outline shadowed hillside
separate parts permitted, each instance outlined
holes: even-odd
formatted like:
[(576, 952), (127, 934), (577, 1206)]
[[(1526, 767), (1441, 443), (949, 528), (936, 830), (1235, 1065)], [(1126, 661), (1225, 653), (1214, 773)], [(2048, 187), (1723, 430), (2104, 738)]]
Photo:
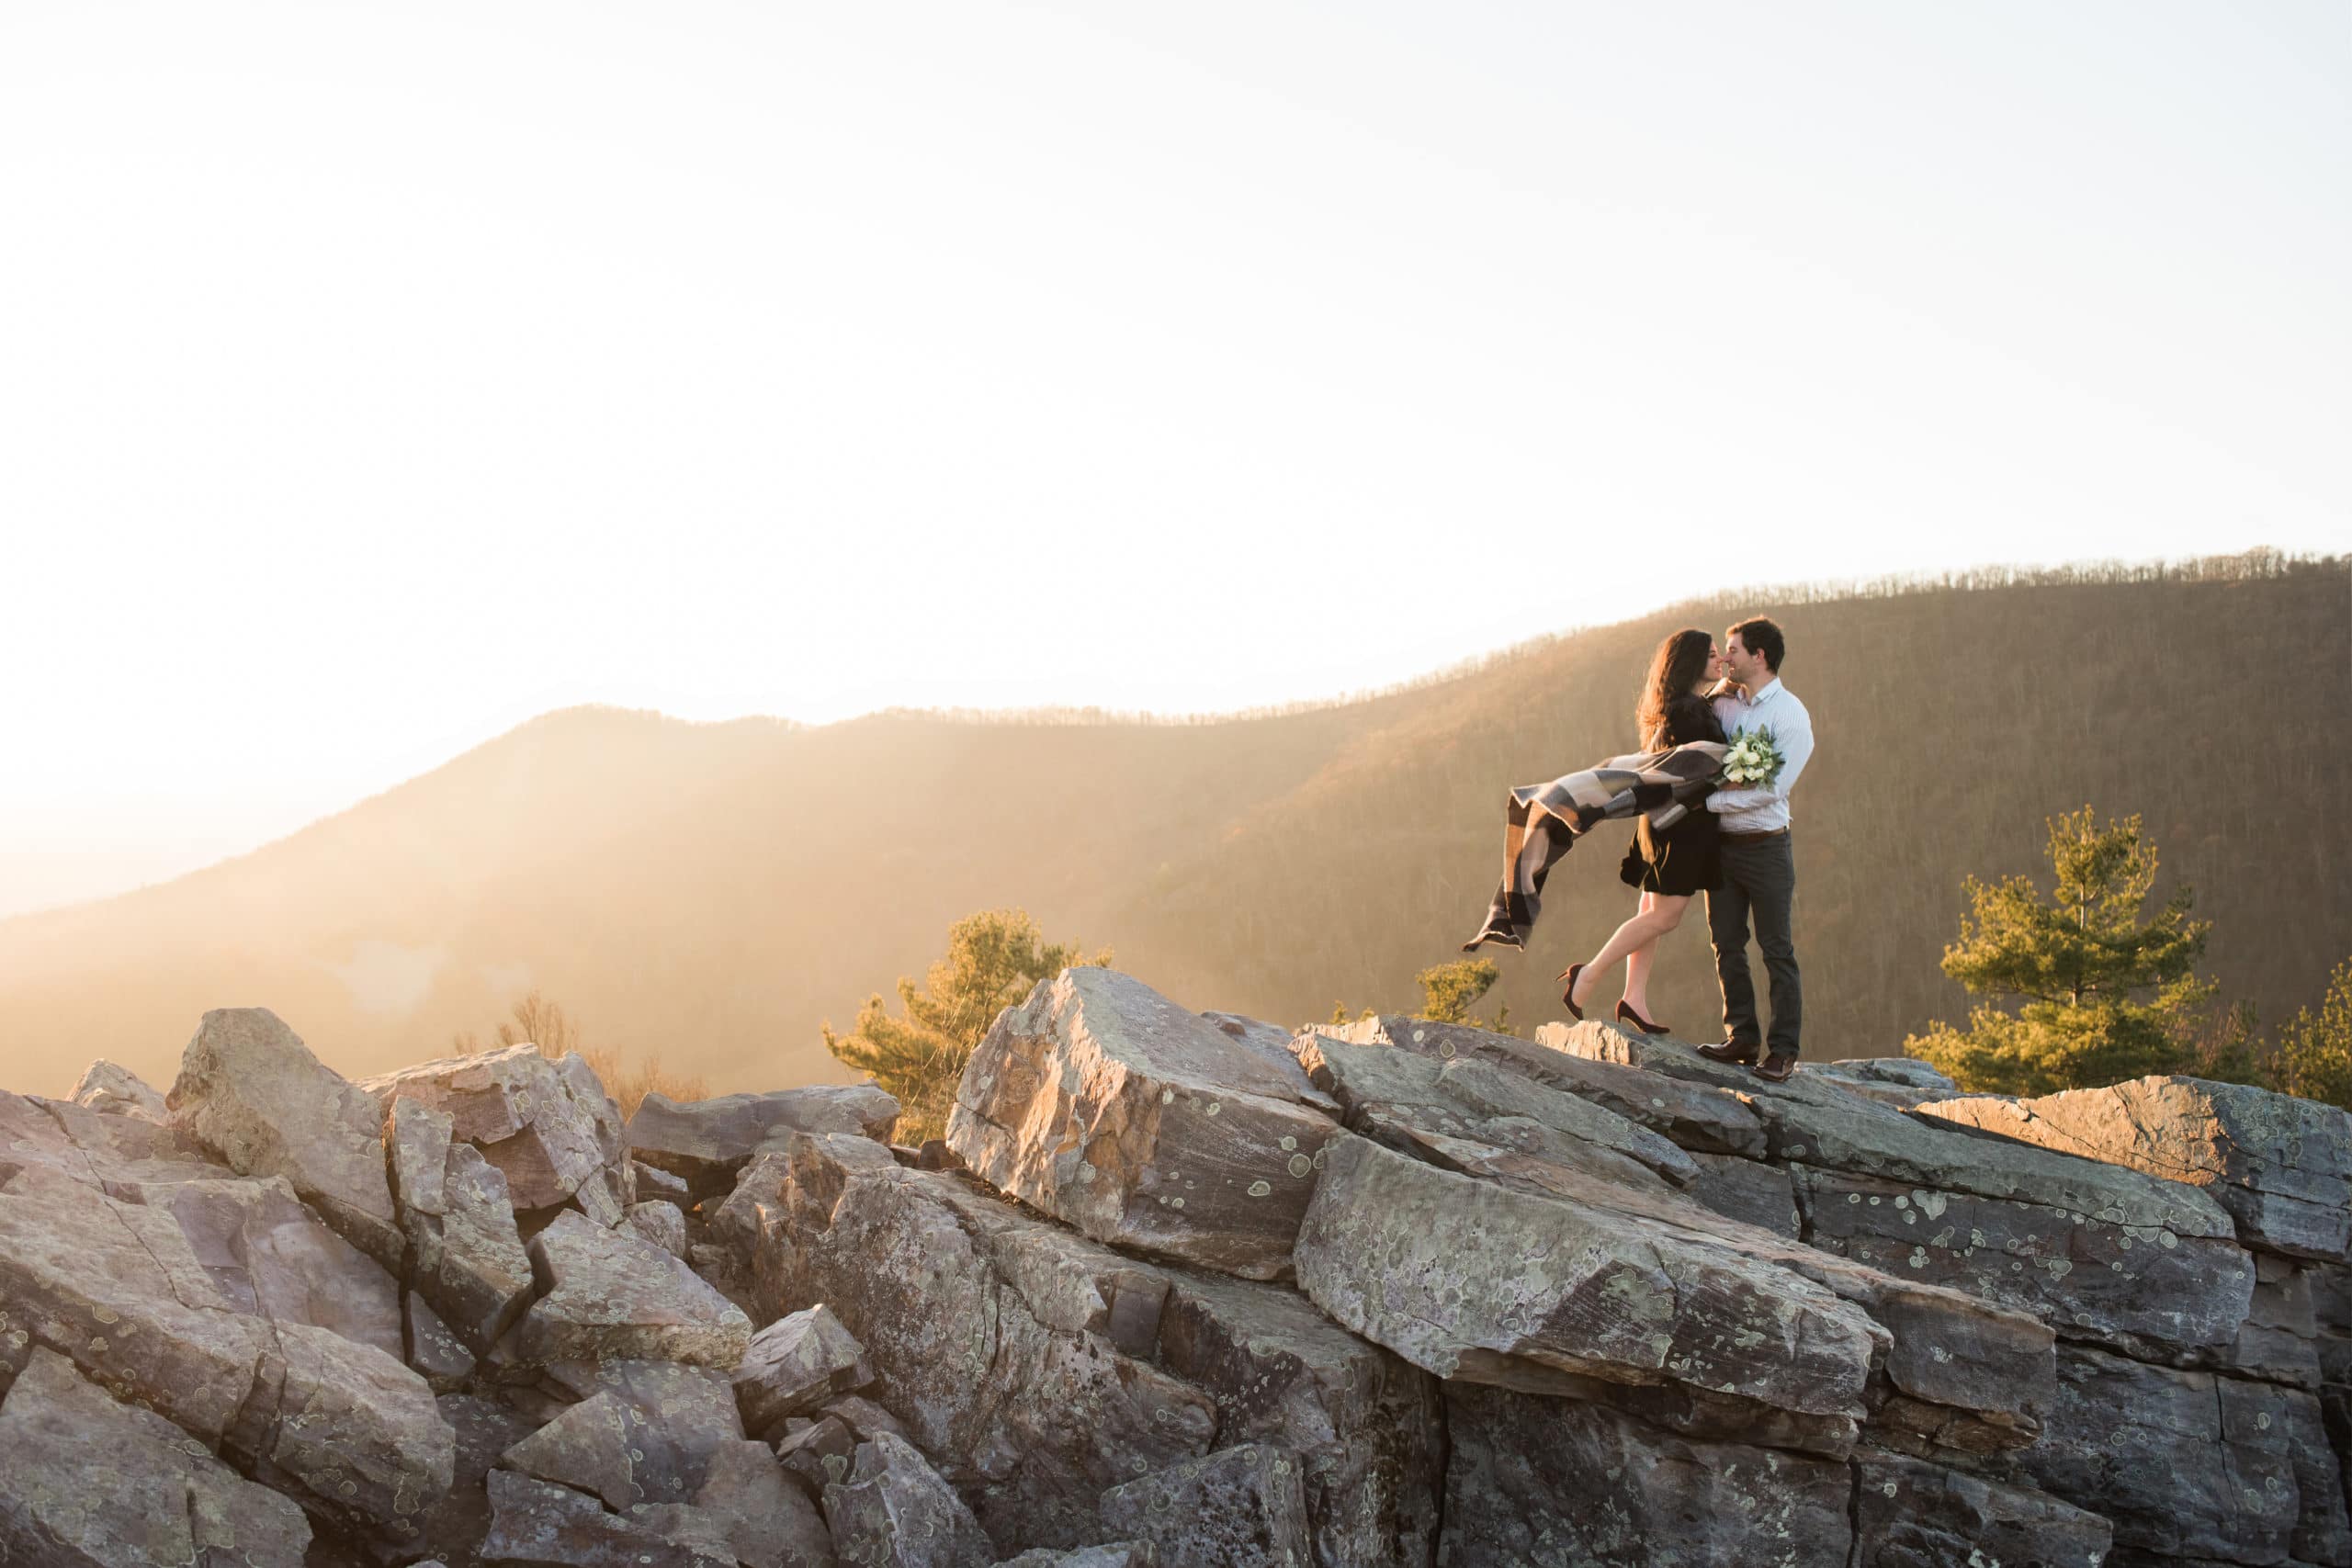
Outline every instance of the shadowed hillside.
[[(266, 1001), (347, 1074), (408, 1062), (494, 1020), (530, 984), (562, 1000), (598, 1042), (647, 1050), (723, 1089), (843, 1077), (817, 1042), (819, 1018), (847, 1023), (863, 997), (934, 958), (948, 923), (984, 905), (1024, 904), (1056, 939), (1114, 946), (1120, 965), (1188, 1001), (1296, 1022), (1328, 1014), (1337, 988), (1351, 1007), (1410, 1004), (1416, 970), (1446, 958), (1476, 926), (1498, 869), (1504, 790), (1631, 746), (1630, 705), (1648, 650), (1666, 630), (1759, 610), (1781, 615), (1792, 641), (1786, 678), (1813, 710), (1822, 748), (1799, 797), (1799, 953), (1806, 966), (1809, 1055), (1875, 1054), (1963, 999), (1935, 965), (1958, 920), (1962, 876), (2037, 869), (2046, 816), (2085, 804), (2144, 816), (2173, 879), (2188, 878), (2217, 928), (2206, 967), (2273, 1020), (2318, 997), (2329, 966), (2352, 950), (2352, 835), (2340, 807), (2352, 578), (2341, 562), (2163, 573), (2134, 570), (1829, 598), (1778, 591), (1698, 605), (1516, 649), (1470, 670), (1356, 703), (1197, 724), (888, 715), (812, 729), (759, 718), (707, 727), (609, 709), (555, 713), (256, 853), (121, 898), (0, 922), (0, 1070), (24, 1088), (62, 1091), (90, 1056), (107, 1055), (164, 1083), (203, 1009)], [(1626, 831), (1608, 829), (1558, 869), (1534, 953), (1504, 954), (1499, 998), (1528, 1021), (1558, 1015), (1553, 974), (1595, 947), (1630, 906), (1614, 873)], [(1700, 1035), (1714, 1004), (1701, 919), (1677, 932), (1652, 999), (1679, 1030)]]

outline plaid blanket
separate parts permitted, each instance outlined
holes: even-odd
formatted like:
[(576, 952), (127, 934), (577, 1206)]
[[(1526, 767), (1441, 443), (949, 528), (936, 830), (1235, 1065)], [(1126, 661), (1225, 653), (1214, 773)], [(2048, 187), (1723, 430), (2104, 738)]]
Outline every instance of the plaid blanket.
[(1521, 950), (1538, 914), (1541, 894), (1551, 866), (1599, 822), (1647, 814), (1655, 832), (1681, 819), (1721, 769), (1725, 745), (1702, 740), (1660, 751), (1610, 758), (1592, 768), (1561, 776), (1546, 784), (1513, 788), (1508, 805), (1505, 871), (1481, 931), (1461, 949), (1471, 953), (1488, 942)]

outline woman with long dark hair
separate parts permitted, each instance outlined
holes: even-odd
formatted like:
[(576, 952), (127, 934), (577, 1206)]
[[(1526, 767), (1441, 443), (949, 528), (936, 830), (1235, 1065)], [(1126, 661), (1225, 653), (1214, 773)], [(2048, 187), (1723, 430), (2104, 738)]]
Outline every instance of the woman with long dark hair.
[[(1664, 1033), (1665, 1027), (1650, 1021), (1646, 991), (1658, 939), (1679, 925), (1692, 896), (1721, 885), (1718, 818), (1699, 803), (1664, 830), (1654, 830), (1646, 816), (1637, 817), (1635, 840), (1621, 865), (1621, 878), (1641, 893), (1636, 913), (1622, 924), (1594, 957), (1566, 971), (1564, 999), (1573, 1016), (1582, 1020), (1584, 1002), (1597, 978), (1622, 961), (1625, 966), (1624, 987), (1614, 1016), (1646, 1033)], [(1643, 749), (1650, 753), (1697, 741), (1723, 742), (1726, 739), (1706, 694), (1723, 674), (1722, 653), (1711, 633), (1688, 628), (1664, 638), (1654, 655), (1634, 716)]]

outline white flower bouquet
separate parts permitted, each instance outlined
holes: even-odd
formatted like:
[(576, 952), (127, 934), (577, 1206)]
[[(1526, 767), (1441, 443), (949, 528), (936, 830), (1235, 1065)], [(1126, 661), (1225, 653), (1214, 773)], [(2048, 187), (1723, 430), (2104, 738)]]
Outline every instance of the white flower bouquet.
[(1726, 783), (1738, 787), (1768, 787), (1777, 776), (1785, 761), (1769, 727), (1736, 735), (1724, 755), (1723, 777)]

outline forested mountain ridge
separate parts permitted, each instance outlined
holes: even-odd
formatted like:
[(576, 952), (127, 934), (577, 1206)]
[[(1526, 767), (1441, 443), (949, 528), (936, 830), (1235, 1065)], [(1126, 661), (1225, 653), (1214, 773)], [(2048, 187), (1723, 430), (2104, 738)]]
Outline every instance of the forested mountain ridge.
[[(935, 957), (947, 924), (979, 907), (1024, 904), (1055, 938), (1114, 947), (1120, 967), (1189, 1002), (1296, 1023), (1351, 1007), (1412, 1005), (1416, 970), (1448, 958), (1476, 926), (1498, 871), (1504, 792), (1632, 746), (1631, 706), (1647, 652), (1668, 629), (1774, 613), (1790, 637), (1785, 678), (1813, 711), (1821, 750), (1797, 795), (1798, 916), (1811, 1055), (1873, 1055), (1965, 1003), (1935, 964), (1957, 928), (1962, 876), (2038, 869), (2046, 817), (2084, 804), (2143, 817), (2173, 882), (2187, 879), (2216, 928), (2204, 969), (2274, 1019), (2314, 999), (2352, 943), (2352, 833), (2341, 807), (2352, 633), (2352, 570), (2342, 559), (2168, 571), (2131, 569), (1831, 597), (1783, 589), (1723, 599), (1515, 649), (1473, 667), (1363, 701), (1199, 723), (893, 714), (814, 728), (756, 718), (707, 726), (598, 708), (550, 714), (397, 788), (249, 855), (119, 898), (0, 921), (0, 1062), (20, 1086), (59, 1093), (95, 1055), (164, 1077), (205, 1008), (266, 1001), (340, 1071), (361, 1074), (414, 1059), (495, 1019), (526, 985), (560, 998), (595, 1039), (662, 1055), (718, 1089), (841, 1077), (816, 1029)], [(1615, 873), (1625, 832), (1606, 829), (1557, 869), (1532, 953), (1503, 955), (1498, 999), (1529, 1023), (1559, 1013), (1553, 974), (1592, 950), (1631, 906)], [(1654, 1010), (1692, 1034), (1715, 1010), (1702, 920), (1669, 938)]]

